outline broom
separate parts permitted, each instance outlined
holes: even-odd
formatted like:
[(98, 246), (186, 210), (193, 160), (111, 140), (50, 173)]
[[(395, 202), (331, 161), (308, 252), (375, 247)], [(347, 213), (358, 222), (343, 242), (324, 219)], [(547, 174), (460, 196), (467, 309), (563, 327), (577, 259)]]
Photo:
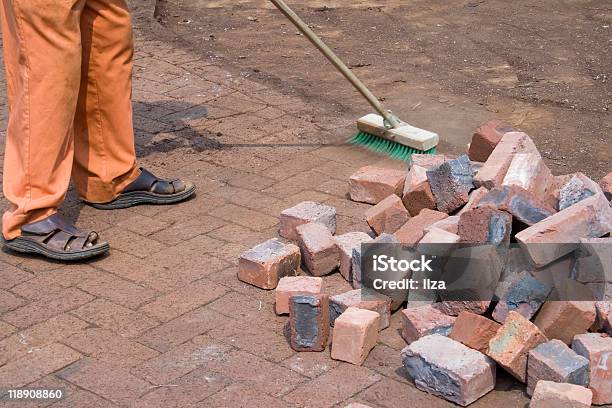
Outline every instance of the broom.
[(393, 159), (409, 161), (412, 154), (435, 154), (435, 148), (439, 140), (438, 134), (429, 131), (414, 127), (402, 121), (390, 111), (386, 110), (375, 96), (335, 54), (283, 0), (270, 0), (322, 53), (362, 95), (379, 114), (369, 114), (357, 120), (358, 133), (349, 142), (365, 147), (373, 151), (389, 155)]

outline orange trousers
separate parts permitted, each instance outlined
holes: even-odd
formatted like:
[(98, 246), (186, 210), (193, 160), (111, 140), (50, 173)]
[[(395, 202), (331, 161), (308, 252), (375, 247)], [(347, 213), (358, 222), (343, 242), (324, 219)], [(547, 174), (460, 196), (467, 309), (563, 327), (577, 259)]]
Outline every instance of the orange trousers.
[(7, 240), (18, 236), (22, 225), (42, 219), (54, 213), (65, 197), (71, 177), (79, 194), (89, 202), (108, 202), (140, 174), (136, 165), (132, 117), (131, 88), (133, 45), (130, 13), (124, 0), (0, 0), (9, 113), (3, 175), (3, 192), (10, 204), (3, 216), (2, 233)]

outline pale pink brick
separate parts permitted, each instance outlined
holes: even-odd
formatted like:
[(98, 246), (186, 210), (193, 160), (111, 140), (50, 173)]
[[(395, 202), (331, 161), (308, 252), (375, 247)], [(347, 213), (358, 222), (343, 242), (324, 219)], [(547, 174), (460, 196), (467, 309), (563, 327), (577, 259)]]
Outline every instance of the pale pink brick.
[[(600, 237), (612, 232), (612, 207), (603, 195), (599, 194), (583, 200), (551, 216), (516, 234), (516, 240), (525, 247), (537, 267), (543, 266), (571, 252), (577, 248), (580, 238), (589, 238)], [(535, 244), (548, 244), (546, 245), (533, 245)]]
[(448, 256), (452, 251), (454, 244), (458, 243), (460, 238), (459, 236), (450, 232), (437, 228), (429, 228), (428, 231), (420, 241), (417, 246), (417, 250), (421, 253), (436, 256)]
[(330, 318), (333, 327), (335, 321), (344, 311), (350, 307), (355, 307), (361, 309), (370, 310), (376, 312), (380, 315), (380, 323), (379, 330), (389, 327), (391, 314), (391, 298), (372, 291), (369, 292), (364, 289), (355, 289), (350, 291), (330, 297)]
[(435, 155), (425, 154), (413, 154), (410, 158), (410, 168), (416, 166), (420, 166), (427, 169), (438, 166), (445, 162), (448, 158), (444, 155), (440, 154)]
[(366, 210), (365, 216), (368, 224), (377, 235), (384, 233), (393, 233), (403, 225), (410, 217), (408, 212), (401, 199), (397, 195), (392, 194), (374, 206)]
[(470, 160), (481, 162), (486, 161), (502, 138), (504, 134), (515, 131), (515, 129), (510, 125), (499, 120), (493, 120), (483, 124), (478, 128), (476, 130), (472, 137), (469, 147), (469, 156)]
[(439, 334), (445, 336), (449, 334), (455, 321), (454, 317), (446, 315), (431, 305), (419, 306), (421, 307), (410, 308), (402, 310), (402, 338), (409, 344), (425, 336), (433, 334)]
[(457, 234), (458, 231), (459, 215), (453, 215), (455, 216), (450, 216), (442, 219), (424, 228), (424, 231), (427, 232), (435, 228), (441, 229), (454, 234)]
[(405, 181), (403, 188), (403, 197), (410, 191), (420, 184), (427, 181), (427, 176), (426, 171), (427, 173), (428, 168), (423, 166), (417, 165), (413, 165), (408, 172), (406, 176)]
[(377, 204), (385, 198), (392, 194), (401, 195), (403, 190), (404, 183), (406, 176), (406, 172), (398, 170), (381, 168), (373, 166), (367, 166), (361, 168), (349, 178), (350, 196), (353, 201), (363, 202), (373, 204)]
[(607, 199), (612, 201), (612, 171), (605, 176), (605, 177), (600, 180), (599, 184), (605, 195)]
[(595, 330), (601, 330), (605, 331), (612, 336), (612, 301), (599, 301), (595, 302), (596, 308), (596, 321), (592, 328)]
[(534, 322), (543, 333), (550, 339), (558, 339), (568, 344), (570, 344), (575, 335), (586, 332), (592, 325), (595, 321), (596, 314), (594, 302), (588, 301), (549, 301), (544, 303)]
[(339, 266), (340, 260), (340, 253), (333, 237), (329, 231), (324, 225), (317, 223), (302, 224), (296, 228), (298, 245), (301, 251), (303, 264), (308, 271), (314, 276), (322, 276), (330, 273)]
[(420, 212), (420, 214), (410, 219), (400, 228), (393, 234), (397, 239), (401, 243), (408, 246), (415, 246), (424, 235), (424, 229), (430, 226), (436, 222), (448, 217), (447, 214), (437, 211), (425, 209)]
[(362, 243), (367, 243), (373, 240), (369, 235), (363, 232), (355, 231), (333, 237), (340, 253), (340, 272), (345, 279), (350, 283), (353, 279), (352, 267), (353, 250), (360, 248)]
[(434, 334), (422, 338), (412, 343), (403, 349), (401, 354), (404, 367), (409, 376), (413, 379), (417, 388), (424, 391), (456, 403), (463, 406), (467, 406), (489, 392), (495, 387), (496, 373), (495, 363), (485, 355), (445, 336)]
[(503, 136), (474, 179), (475, 186), (479, 187), (483, 186), (490, 189), (501, 185), (511, 163), (514, 154), (521, 153), (537, 153), (537, 148), (531, 139), (527, 134), (520, 132), (510, 132), (503, 135)]
[(532, 323), (517, 312), (511, 311), (508, 315), (505, 322), (494, 337), (489, 342), (489, 349), (487, 355), (492, 358), (507, 371), (520, 381), (525, 383), (527, 378), (527, 361), (529, 351), (547, 340), (544, 334)]
[(295, 275), (299, 269), (300, 261), (300, 250), (296, 245), (284, 243), (277, 239), (271, 239), (248, 250), (241, 255), (239, 259), (238, 272), (238, 279), (245, 282), (263, 289), (273, 289), (277, 286), (279, 279), (285, 276)]
[(592, 392), (587, 388), (577, 385), (540, 380), (537, 384), (529, 405), (530, 408), (586, 408), (591, 406), (592, 400)]
[(590, 364), (589, 383), (589, 387), (593, 393), (593, 404), (599, 405), (612, 404), (612, 338), (602, 334), (594, 333), (579, 334), (572, 340), (572, 349), (589, 360)]
[(325, 225), (329, 230), (331, 234), (335, 234), (336, 230), (336, 212), (335, 208), (324, 204), (309, 201), (305, 201), (283, 211), (280, 215), (280, 224), (279, 235), (290, 240), (297, 240), (296, 227), (308, 223), (315, 222)]
[(544, 199), (548, 190), (553, 182), (553, 176), (550, 170), (544, 162), (539, 153), (526, 153), (524, 154), (515, 154), (513, 157), (507, 172), (503, 180), (502, 185), (507, 186), (519, 186), (540, 199)]
[(501, 325), (483, 316), (469, 312), (463, 311), (458, 316), (449, 335), (451, 339), (458, 341), (467, 346), (483, 353), (487, 353), (490, 339), (495, 336)]
[(299, 294), (317, 294), (321, 293), (323, 281), (321, 277), (296, 276), (291, 277), (284, 277), (280, 279), (275, 291), (275, 309), (277, 314), (285, 314), (289, 313), (289, 299), (292, 295)]
[(333, 335), (331, 357), (334, 359), (348, 362), (357, 365), (362, 365), (369, 353), (376, 344), (378, 336), (378, 332), (380, 316), (378, 313), (368, 310), (349, 307), (342, 315), (335, 320)]

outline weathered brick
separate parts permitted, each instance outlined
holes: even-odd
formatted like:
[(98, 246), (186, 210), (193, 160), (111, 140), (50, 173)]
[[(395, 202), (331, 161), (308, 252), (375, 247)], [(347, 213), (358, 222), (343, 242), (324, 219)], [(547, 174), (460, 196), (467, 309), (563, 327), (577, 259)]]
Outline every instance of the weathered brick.
[(476, 208), (479, 203), (482, 197), (484, 197), (489, 191), (486, 187), (480, 187), (471, 191), (468, 196), (468, 202), (457, 212), (457, 216), (459, 216), (465, 212), (469, 211), (471, 209)]
[(295, 275), (299, 269), (300, 261), (300, 250), (296, 245), (290, 244), (286, 244), (277, 239), (271, 239), (250, 249), (242, 254), (239, 259), (238, 278), (242, 281), (263, 289), (273, 289), (277, 286), (279, 279), (285, 276)]
[(486, 354), (488, 351), (490, 339), (494, 337), (501, 325), (483, 316), (469, 312), (463, 310), (459, 315), (455, 321), (452, 329), (449, 335), (451, 339), (458, 341), (471, 348)]
[(527, 153), (537, 153), (537, 148), (531, 139), (527, 134), (520, 132), (509, 132), (504, 134), (499, 142), (485, 162), (474, 179), (474, 183), (477, 188), (483, 186), (490, 189), (501, 185), (511, 163), (514, 154)]
[(405, 207), (411, 216), (415, 216), (419, 214), (422, 209), (436, 209), (436, 200), (431, 189), (430, 183), (427, 181), (423, 181), (404, 193), (402, 200)]
[(310, 273), (315, 276), (322, 276), (331, 272), (339, 266), (340, 262), (340, 252), (333, 237), (327, 228), (321, 224), (317, 223), (302, 224), (296, 228), (298, 245), (301, 251), (303, 264)]
[(434, 334), (422, 338), (412, 343), (401, 351), (404, 368), (413, 379), (417, 388), (456, 403), (463, 406), (467, 406), (492, 390), (495, 386), (496, 370), (495, 363), (485, 355), (445, 336)]
[(600, 186), (592, 180), (582, 173), (578, 172), (571, 177), (561, 188), (559, 192), (559, 196), (558, 209), (561, 211), (589, 197), (599, 194), (604, 194)]
[(511, 186), (504, 186), (495, 188), (481, 198), (476, 208), (491, 208), (505, 211), (511, 214), (517, 220), (529, 226), (533, 225), (556, 213), (555, 209), (550, 206), (526, 190), (518, 186), (515, 185)]
[(473, 188), (473, 171), (467, 155), (463, 155), (458, 158), (453, 160), (449, 160), (436, 168), (427, 171), (427, 176), (431, 189), (436, 200), (437, 209), (446, 213), (450, 213), (464, 205), (468, 202), (468, 194)]
[(424, 228), (424, 232), (428, 232), (432, 229), (436, 228), (441, 229), (454, 234), (457, 234), (458, 230), (458, 223), (460, 218), (459, 215), (454, 215), (442, 219)]
[(589, 361), (584, 357), (577, 354), (564, 343), (557, 339), (553, 339), (545, 343), (540, 344), (529, 352), (527, 374), (527, 394), (532, 395), (538, 381), (543, 380), (574, 384), (587, 387), (589, 380)]
[(366, 166), (361, 168), (349, 177), (350, 196), (353, 201), (363, 202), (373, 204), (377, 204), (385, 198), (392, 194), (401, 195), (403, 190), (404, 183), (406, 176), (406, 172), (399, 170), (381, 168), (373, 166)]
[(296, 228), (300, 225), (312, 222), (316, 222), (325, 225), (333, 235), (336, 231), (336, 209), (327, 205), (310, 201), (304, 201), (291, 208), (284, 210), (280, 215), (280, 224), (279, 235), (290, 240), (297, 240)]
[(612, 236), (605, 238), (581, 238), (579, 248), (573, 255), (577, 255), (574, 267), (574, 272), (576, 280), (584, 283), (603, 282), (612, 282)]
[(540, 154), (536, 153), (515, 154), (513, 157), (507, 172), (503, 180), (502, 185), (507, 186), (517, 186), (524, 189), (538, 198), (544, 199), (547, 192), (554, 180), (551, 172), (544, 162)]
[(592, 400), (592, 392), (587, 388), (577, 385), (542, 380), (538, 382), (529, 405), (530, 408), (587, 408), (591, 406)]
[(402, 196), (403, 197), (417, 186), (424, 182), (427, 182), (427, 171), (432, 167), (426, 167), (418, 165), (413, 165), (407, 173), (403, 187), (403, 191)]
[(496, 291), (499, 301), (494, 310), (492, 316), (497, 321), (503, 323), (511, 310), (519, 313), (525, 318), (530, 320), (540, 308), (547, 298), (553, 288), (535, 278), (527, 271), (523, 271), (512, 275), (506, 280), (500, 283)]
[(596, 315), (594, 302), (588, 301), (548, 301), (543, 305), (534, 322), (543, 333), (550, 339), (558, 339), (569, 345), (576, 334), (585, 333), (591, 325), (595, 322)]
[(597, 195), (585, 199), (574, 205), (561, 211), (530, 227), (516, 234), (516, 240), (525, 247), (537, 267), (543, 266), (575, 250), (580, 238), (589, 238), (600, 237), (612, 231), (612, 208), (606, 198), (602, 195)]
[(380, 322), (379, 331), (386, 328), (390, 325), (391, 309), (391, 298), (377, 293), (373, 291), (367, 291), (364, 289), (356, 289), (343, 293), (329, 297), (330, 305), (330, 319), (332, 327), (335, 321), (344, 311), (350, 307), (374, 311), (380, 315)]
[(493, 120), (481, 125), (474, 133), (469, 148), (469, 156), (470, 160), (481, 162), (485, 162), (489, 157), (505, 133), (516, 131), (512, 126), (499, 120)]
[(293, 277), (284, 277), (280, 279), (275, 291), (275, 310), (277, 314), (289, 314), (289, 298), (295, 294), (317, 294), (321, 293), (323, 282), (322, 278), (318, 277), (300, 276)]
[(302, 295), (292, 295), (289, 300), (290, 312), (291, 347), (297, 351), (323, 351), (327, 344), (330, 324), (329, 317), (329, 300), (327, 295), (322, 294)]
[(20, 358), (10, 362), (0, 367), (0, 388), (6, 389), (20, 388), (62, 368), (80, 359), (81, 355), (73, 349), (61, 344), (54, 343), (40, 348), (34, 348)]
[(612, 335), (612, 301), (599, 301), (595, 302), (596, 310), (596, 321), (592, 328), (592, 329), (597, 330), (601, 330), (605, 331), (610, 335)]
[(410, 156), (409, 166), (411, 170), (415, 166), (420, 166), (427, 169), (439, 166), (443, 163), (448, 159), (445, 155), (441, 154), (432, 155), (430, 154), (414, 154)]
[(403, 225), (410, 217), (408, 211), (400, 198), (396, 195), (392, 194), (367, 210), (365, 214), (366, 220), (368, 224), (377, 235), (383, 233), (393, 233)]
[[(362, 279), (361, 266), (361, 262), (362, 258), (361, 253), (361, 246), (353, 248), (352, 256), (352, 284), (353, 288), (360, 288)], [(379, 244), (398, 244), (399, 242), (395, 235), (383, 233), (370, 242), (372, 243)]]
[(611, 201), (612, 201), (612, 172), (610, 172), (600, 180), (599, 184), (607, 199)]
[(378, 336), (378, 330), (380, 326), (380, 317), (379, 313), (372, 311), (353, 307), (349, 307), (335, 320), (333, 334), (331, 357), (334, 359), (348, 362), (357, 365), (362, 365), (369, 353), (376, 344)]
[(578, 334), (572, 341), (572, 349), (580, 355), (586, 357), (589, 361), (590, 372), (589, 373), (589, 387), (593, 393), (593, 404), (601, 405), (608, 404), (612, 404), (612, 337), (608, 337), (604, 335), (595, 333)]
[(352, 264), (353, 250), (356, 248), (360, 248), (362, 243), (367, 243), (372, 241), (372, 238), (364, 232), (357, 231), (355, 232), (351, 232), (333, 237), (340, 252), (340, 272), (345, 279), (349, 282), (351, 282), (353, 278), (352, 269)]
[(459, 242), (460, 236), (442, 229), (430, 227), (418, 244), (417, 249), (420, 253), (438, 256), (448, 256), (452, 249), (453, 245)]
[(512, 216), (506, 212), (484, 207), (486, 208), (476, 208), (461, 214), (458, 225), (458, 230), (457, 234), (460, 238), (460, 242), (465, 243), (499, 245), (509, 241), (512, 227)]
[(411, 308), (402, 310), (402, 321), (403, 325), (401, 334), (405, 341), (409, 344), (425, 336), (433, 334), (438, 334), (446, 336), (449, 334), (456, 319), (443, 313), (431, 305), (427, 305), (419, 307)]
[(443, 313), (450, 316), (457, 316), (461, 313), (465, 311), (477, 314), (481, 314), (485, 313), (488, 309), (490, 305), (491, 301), (475, 300), (462, 301), (457, 300), (443, 301), (437, 303), (432, 306), (439, 310)]
[(489, 349), (487, 355), (492, 358), (498, 363), (507, 371), (520, 381), (525, 383), (527, 378), (527, 361), (529, 351), (538, 345), (547, 341), (546, 337), (535, 325), (518, 313), (513, 311), (508, 313), (507, 319), (499, 329), (497, 333), (489, 342)]
[(448, 215), (442, 212), (427, 209), (423, 209), (418, 215), (410, 219), (393, 234), (398, 241), (403, 244), (409, 246), (415, 246), (424, 235), (424, 229), (439, 221), (448, 217)]

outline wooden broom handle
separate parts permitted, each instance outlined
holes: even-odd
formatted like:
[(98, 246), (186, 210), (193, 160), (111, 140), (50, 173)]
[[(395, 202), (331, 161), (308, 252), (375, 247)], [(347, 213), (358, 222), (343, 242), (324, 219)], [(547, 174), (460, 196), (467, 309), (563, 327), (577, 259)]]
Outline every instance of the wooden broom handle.
[(365, 98), (370, 104), (394, 129), (401, 125), (397, 118), (384, 108), (377, 98), (373, 94), (342, 61), (320, 38), (317, 34), (313, 32), (310, 28), (283, 0), (270, 0), (298, 29), (298, 30), (308, 38), (312, 44), (316, 46), (321, 52)]

